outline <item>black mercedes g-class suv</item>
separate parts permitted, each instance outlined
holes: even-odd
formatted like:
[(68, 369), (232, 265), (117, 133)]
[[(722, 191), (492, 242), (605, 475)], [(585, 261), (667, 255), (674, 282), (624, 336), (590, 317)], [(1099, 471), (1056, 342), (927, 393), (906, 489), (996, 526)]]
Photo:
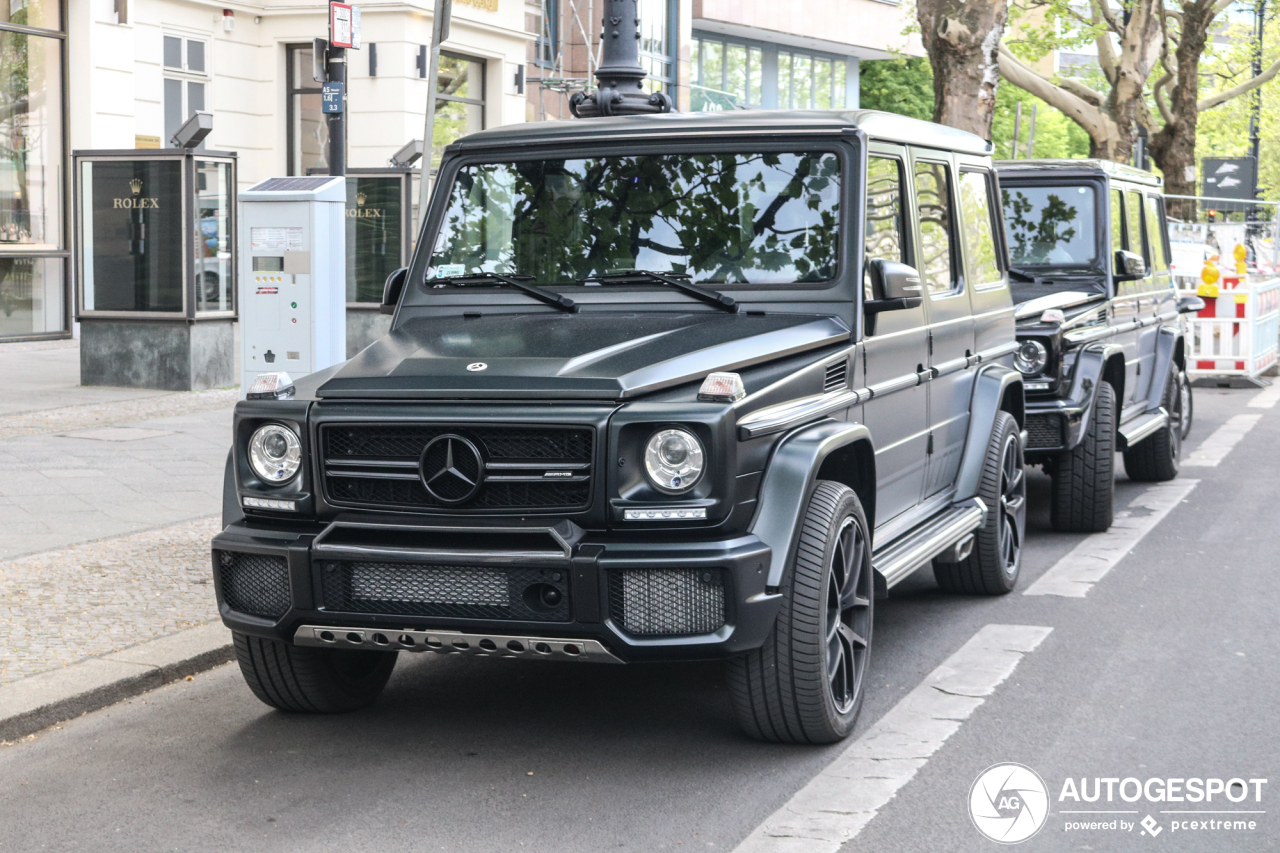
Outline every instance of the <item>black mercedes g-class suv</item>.
[(1110, 528), (1113, 518), (1115, 452), (1122, 451), (1127, 475), (1137, 481), (1165, 481), (1177, 476), (1189, 386), (1185, 376), (1185, 342), (1178, 314), (1204, 307), (1197, 297), (1178, 298), (1168, 264), (1170, 254), (1161, 179), (1148, 172), (1102, 160), (1015, 160), (997, 162), (1008, 239), (1019, 346), (1015, 364), (1025, 377), (1028, 463), (1041, 463), (1052, 478), (1051, 522), (1059, 531), (1096, 532)]
[(1017, 582), (1025, 517), (1022, 377), (1012, 366), (1016, 343), (995, 178), (986, 141), (945, 127), (875, 112), (759, 112), (610, 118), (511, 126), (471, 135), (447, 147), (412, 265), (388, 278), (383, 307), (395, 313), (390, 333), (347, 362), (296, 381), (266, 373), (237, 407), (225, 491), (225, 529), (213, 541), (215, 588), (247, 682), (262, 701), (284, 710), (337, 713), (370, 703), (385, 685), (399, 650), (611, 662), (726, 658), (740, 722), (755, 738), (830, 743), (850, 732), (866, 689), (874, 599), (930, 562), (943, 588), (971, 593), (1004, 594)]

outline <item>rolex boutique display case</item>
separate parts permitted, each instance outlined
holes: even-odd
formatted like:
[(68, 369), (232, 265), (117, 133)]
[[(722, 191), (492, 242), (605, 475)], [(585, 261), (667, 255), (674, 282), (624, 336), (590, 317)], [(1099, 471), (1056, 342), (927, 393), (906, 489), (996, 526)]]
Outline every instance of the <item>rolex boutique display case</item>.
[(234, 324), (236, 317), (236, 153), (193, 149), (73, 151), (77, 317), (81, 325), (81, 383), (176, 390), (200, 390), (234, 385)]

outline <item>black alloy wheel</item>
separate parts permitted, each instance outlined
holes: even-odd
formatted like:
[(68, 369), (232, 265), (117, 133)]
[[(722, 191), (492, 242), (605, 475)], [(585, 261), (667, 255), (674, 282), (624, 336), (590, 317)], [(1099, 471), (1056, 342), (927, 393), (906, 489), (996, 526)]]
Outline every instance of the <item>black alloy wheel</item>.
[(1012, 434), (1005, 439), (1001, 465), (999, 540), (1002, 570), (1007, 578), (1015, 581), (1019, 571), (1023, 540), (1026, 527), (1027, 497), (1027, 486), (1021, 444), (1017, 434)]
[(827, 681), (833, 703), (840, 714), (848, 714), (860, 695), (867, 665), (871, 622), (871, 611), (874, 594), (866, 541), (859, 526), (851, 516), (843, 521), (833, 550), (826, 592), (826, 663)]

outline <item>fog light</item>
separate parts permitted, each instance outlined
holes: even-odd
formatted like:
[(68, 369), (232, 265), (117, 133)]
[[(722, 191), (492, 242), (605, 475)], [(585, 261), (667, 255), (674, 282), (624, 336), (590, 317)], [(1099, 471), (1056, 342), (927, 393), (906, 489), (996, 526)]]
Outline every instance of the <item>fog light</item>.
[(624, 511), (624, 520), (635, 521), (668, 521), (691, 520), (705, 520), (707, 516), (705, 507), (697, 507), (693, 508), (663, 508), (641, 509), (628, 509)]
[(242, 504), (244, 507), (288, 511), (292, 512), (297, 510), (296, 501), (290, 500), (285, 500), (267, 499), (252, 497), (242, 497)]

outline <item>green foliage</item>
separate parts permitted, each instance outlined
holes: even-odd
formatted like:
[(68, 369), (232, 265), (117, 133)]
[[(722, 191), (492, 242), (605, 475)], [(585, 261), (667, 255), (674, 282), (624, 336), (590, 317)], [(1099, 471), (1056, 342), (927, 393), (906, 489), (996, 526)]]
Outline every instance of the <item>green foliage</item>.
[(539, 160), (469, 166), (459, 173), (431, 265), (460, 265), (466, 274), (481, 271), (532, 276), (537, 284), (574, 282), (594, 276), (640, 269), (685, 273), (700, 281), (762, 283), (829, 280), (835, 275), (840, 217), (839, 159), (830, 153), (764, 153), (756, 154), (637, 155), (564, 160)]
[(1027, 158), (1026, 144), (1029, 136), (1031, 112), (1034, 104), (1036, 116), (1032, 151), (1030, 156), (1034, 158), (1072, 158), (1087, 157), (1089, 152), (1089, 138), (1085, 131), (1061, 112), (1006, 81), (1002, 81), (997, 90), (996, 107), (991, 131), (997, 160), (1012, 158), (1013, 131), (1018, 103), (1022, 105), (1022, 117), (1019, 135), (1017, 158)]
[(888, 60), (862, 61), (860, 72), (860, 104), (862, 108), (892, 112), (924, 120), (932, 120), (934, 103), (932, 70), (926, 57), (900, 57)]

